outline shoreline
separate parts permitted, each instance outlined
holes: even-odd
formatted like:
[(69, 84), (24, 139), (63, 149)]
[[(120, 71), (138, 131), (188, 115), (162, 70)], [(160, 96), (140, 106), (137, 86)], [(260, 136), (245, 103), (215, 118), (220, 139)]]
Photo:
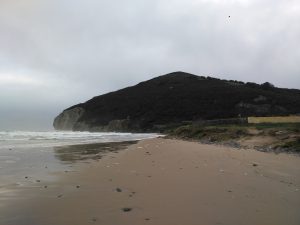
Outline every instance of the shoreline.
[(1, 225), (27, 225), (99, 224), (153, 224), (158, 225), (241, 224), (295, 224), (299, 224), (300, 220), (298, 213), (300, 206), (299, 190), (300, 184), (300, 158), (289, 154), (272, 154), (250, 149), (234, 149), (228, 146), (210, 145), (175, 139), (155, 138), (140, 141), (116, 153), (110, 152), (100, 159), (81, 164), (73, 168), (74, 172), (67, 173), (63, 171), (57, 172), (58, 179), (52, 182), (45, 183), (41, 182), (39, 186), (21, 190), (21, 199), (16, 199), (8, 204), (0, 221)]

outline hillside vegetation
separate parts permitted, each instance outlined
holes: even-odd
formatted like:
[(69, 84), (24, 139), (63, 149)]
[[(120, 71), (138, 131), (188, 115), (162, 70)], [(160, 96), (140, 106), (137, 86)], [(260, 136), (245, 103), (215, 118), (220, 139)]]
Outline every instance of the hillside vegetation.
[(88, 130), (93, 131), (136, 131), (140, 132), (159, 131), (168, 125), (181, 123), (185, 121), (195, 121), (224, 118), (232, 118), (252, 116), (271, 116), (295, 114), (300, 112), (300, 90), (277, 88), (269, 83), (260, 84), (242, 82), (229, 80), (222, 80), (210, 77), (198, 76), (182, 72), (174, 72), (120, 90), (95, 97), (83, 103), (70, 107), (57, 117), (54, 123), (56, 129)]

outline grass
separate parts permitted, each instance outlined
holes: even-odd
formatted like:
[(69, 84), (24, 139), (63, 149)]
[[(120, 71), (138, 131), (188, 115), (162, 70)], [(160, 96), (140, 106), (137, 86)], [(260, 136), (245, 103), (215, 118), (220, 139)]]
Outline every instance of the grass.
[(296, 152), (300, 153), (300, 138), (295, 139), (297, 140), (287, 142), (281, 145), (277, 146), (278, 147), (288, 150), (288, 151), (291, 150), (295, 152)]
[(270, 128), (275, 128), (286, 129), (300, 132), (300, 123), (262, 123), (260, 124), (247, 124), (247, 126), (251, 126), (254, 127), (259, 130)]
[(204, 126), (190, 125), (186, 125), (177, 128), (168, 133), (171, 135), (187, 139), (196, 139), (212, 141), (212, 142), (219, 141), (226, 141), (232, 139), (240, 138), (242, 136), (248, 135), (247, 129), (245, 127), (235, 126)]
[[(217, 125), (213, 126), (193, 125), (193, 124), (176, 127), (170, 129), (165, 132), (168, 136), (191, 140), (198, 140), (202, 142), (217, 143), (237, 143), (244, 140), (243, 138), (267, 137), (271, 137), (274, 139), (274, 143), (269, 146), (275, 146), (274, 148), (289, 152), (300, 152), (300, 124), (295, 124), (289, 123), (287, 124), (251, 124), (229, 125)], [(260, 146), (263, 147), (268, 147), (266, 146)]]

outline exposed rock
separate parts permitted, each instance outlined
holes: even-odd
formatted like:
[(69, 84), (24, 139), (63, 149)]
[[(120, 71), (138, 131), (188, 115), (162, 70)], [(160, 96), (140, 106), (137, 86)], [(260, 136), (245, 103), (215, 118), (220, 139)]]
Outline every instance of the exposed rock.
[(268, 99), (264, 96), (260, 95), (254, 99), (252, 100), (255, 102), (263, 102), (267, 100)]
[(113, 120), (109, 122), (106, 129), (109, 131), (125, 131), (129, 130), (129, 119), (126, 119), (122, 120)]
[(271, 107), (271, 105), (267, 104), (261, 104), (259, 105), (248, 103), (241, 102), (236, 105), (236, 107), (240, 110), (250, 110), (256, 113), (257, 114), (261, 114), (268, 113), (270, 111)]
[(79, 107), (75, 107), (75, 108), (65, 110), (59, 115), (55, 118), (53, 125), (55, 129), (60, 130), (73, 130), (75, 125), (79, 119), (83, 114), (85, 110), (83, 108)]

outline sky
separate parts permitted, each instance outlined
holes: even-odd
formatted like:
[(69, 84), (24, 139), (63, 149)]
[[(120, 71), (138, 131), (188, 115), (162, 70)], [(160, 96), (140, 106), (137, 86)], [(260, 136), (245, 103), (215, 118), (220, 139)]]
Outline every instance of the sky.
[(300, 0), (125, 0), (0, 0), (0, 130), (51, 130), (54, 117), (69, 106), (86, 101), (92, 97), (132, 85), (157, 76), (176, 71), (183, 71), (199, 75), (261, 83), (268, 81), (279, 87), (300, 89)]

